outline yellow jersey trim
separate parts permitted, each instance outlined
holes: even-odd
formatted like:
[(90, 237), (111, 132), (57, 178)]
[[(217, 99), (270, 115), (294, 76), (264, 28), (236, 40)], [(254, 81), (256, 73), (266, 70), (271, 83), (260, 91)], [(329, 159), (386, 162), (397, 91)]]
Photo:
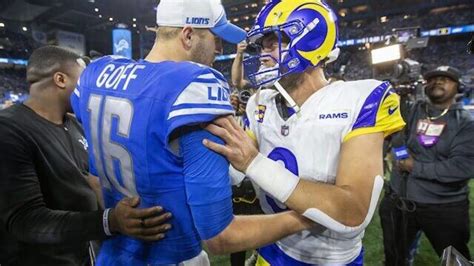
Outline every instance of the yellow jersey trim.
[(388, 95), (380, 106), (377, 112), (376, 121), (375, 125), (371, 127), (366, 127), (358, 128), (348, 133), (344, 138), (343, 143), (357, 136), (373, 133), (380, 132), (384, 132), (384, 138), (392, 134), (401, 130), (406, 125), (401, 115), (400, 108), (400, 97), (394, 93), (389, 90), (387, 90)]

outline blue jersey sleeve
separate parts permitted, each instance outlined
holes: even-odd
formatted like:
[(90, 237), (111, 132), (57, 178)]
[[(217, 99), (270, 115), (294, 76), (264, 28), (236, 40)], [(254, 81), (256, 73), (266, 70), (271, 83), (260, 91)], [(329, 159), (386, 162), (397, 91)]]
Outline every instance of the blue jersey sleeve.
[(180, 138), (180, 149), (184, 164), (184, 179), (187, 197), (187, 201), (190, 207), (195, 226), (201, 238), (205, 240), (209, 239), (217, 235), (227, 227), (233, 219), (232, 202), (231, 198), (232, 194), (230, 180), (228, 173), (229, 163), (223, 156), (209, 150), (202, 144), (202, 140), (206, 138), (219, 143), (224, 143), (219, 138), (204, 130), (199, 129), (182, 134)]
[(230, 89), (228, 84), (224, 77), (218, 72), (208, 67), (200, 69), (180, 93), (177, 98), (170, 107), (167, 119), (168, 123), (167, 137), (169, 137), (173, 131), (183, 126), (189, 126), (209, 122), (220, 116), (227, 115), (232, 115), (234, 111), (230, 101)]

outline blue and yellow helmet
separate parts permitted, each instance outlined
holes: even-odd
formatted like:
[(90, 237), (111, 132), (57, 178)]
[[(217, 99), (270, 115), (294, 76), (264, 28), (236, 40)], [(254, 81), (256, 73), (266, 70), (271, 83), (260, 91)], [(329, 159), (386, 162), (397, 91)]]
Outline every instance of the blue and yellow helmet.
[[(255, 86), (260, 86), (292, 73), (300, 73), (311, 67), (316, 67), (328, 62), (333, 62), (337, 57), (340, 51), (337, 47), (338, 38), (337, 17), (327, 4), (320, 0), (273, 0), (263, 7), (257, 17), (254, 25), (247, 35), (248, 43), (258, 43), (260, 39), (268, 34), (275, 34), (278, 36), (280, 52), (279, 58), (273, 58), (278, 64), (278, 75), (268, 75), (269, 79), (261, 78), (263, 76), (259, 71), (249, 74), (249, 78)], [(255, 57), (247, 59), (246, 65), (255, 64)], [(282, 39), (289, 43), (286, 48), (282, 46)]]

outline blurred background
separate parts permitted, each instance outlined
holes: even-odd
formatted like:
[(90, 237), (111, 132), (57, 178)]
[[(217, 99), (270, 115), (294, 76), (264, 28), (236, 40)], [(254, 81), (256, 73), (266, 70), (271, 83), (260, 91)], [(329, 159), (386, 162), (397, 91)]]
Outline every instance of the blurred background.
[[(0, 102), (7, 100), (20, 101), (28, 91), (24, 79), (27, 60), (32, 50), (47, 43), (68, 47), (83, 55), (96, 56), (113, 53), (135, 58), (143, 58), (151, 48), (156, 34), (146, 28), (155, 26), (155, 9), (158, 2), (154, 0), (1, 0), (0, 4)], [(474, 33), (474, 0), (393, 0), (387, 1), (365, 0), (331, 0), (327, 3), (338, 13), (341, 55), (335, 63), (327, 67), (328, 75), (347, 80), (370, 78), (374, 77), (374, 68), (371, 61), (371, 51), (381, 46), (399, 43), (404, 45), (402, 59), (409, 58), (421, 64), (421, 71), (434, 68), (440, 64), (451, 65), (461, 69), (466, 83), (474, 83), (474, 61), (466, 52), (468, 42)], [(265, 1), (261, 0), (223, 0), (230, 21), (248, 30)], [(214, 67), (230, 78), (232, 60), (236, 49), (234, 45), (225, 44), (223, 54), (217, 57)]]

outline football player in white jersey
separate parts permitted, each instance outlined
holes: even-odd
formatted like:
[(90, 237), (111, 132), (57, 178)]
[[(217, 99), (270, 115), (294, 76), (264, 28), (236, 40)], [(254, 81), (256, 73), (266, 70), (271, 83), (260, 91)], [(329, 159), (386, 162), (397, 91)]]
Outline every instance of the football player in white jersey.
[[(389, 84), (374, 80), (329, 83), (324, 76), (323, 68), (325, 64), (336, 59), (338, 53), (336, 16), (326, 4), (317, 0), (275, 0), (269, 2), (257, 16), (255, 25), (248, 34), (249, 42), (263, 45), (264, 50), (275, 48), (276, 52), (263, 54), (258, 59), (264, 64), (269, 58), (277, 63), (272, 69), (262, 68), (248, 76), (254, 84), (259, 86), (273, 83), (277, 90), (262, 90), (250, 99), (247, 108), (251, 132), (243, 132), (231, 117), (218, 119), (206, 129), (225, 140), (225, 146), (206, 140), (202, 141), (207, 147), (226, 156), (235, 168), (249, 177), (261, 188), (260, 201), (265, 212), (272, 213), (292, 209), (326, 228), (325, 230), (310, 230), (289, 236), (271, 245), (259, 249), (258, 265), (363, 265), (362, 236), (373, 215), (383, 185), (382, 146), (385, 137), (402, 129), (405, 124), (399, 112), (399, 97), (392, 90)], [(251, 64), (252, 57), (245, 62)]]

